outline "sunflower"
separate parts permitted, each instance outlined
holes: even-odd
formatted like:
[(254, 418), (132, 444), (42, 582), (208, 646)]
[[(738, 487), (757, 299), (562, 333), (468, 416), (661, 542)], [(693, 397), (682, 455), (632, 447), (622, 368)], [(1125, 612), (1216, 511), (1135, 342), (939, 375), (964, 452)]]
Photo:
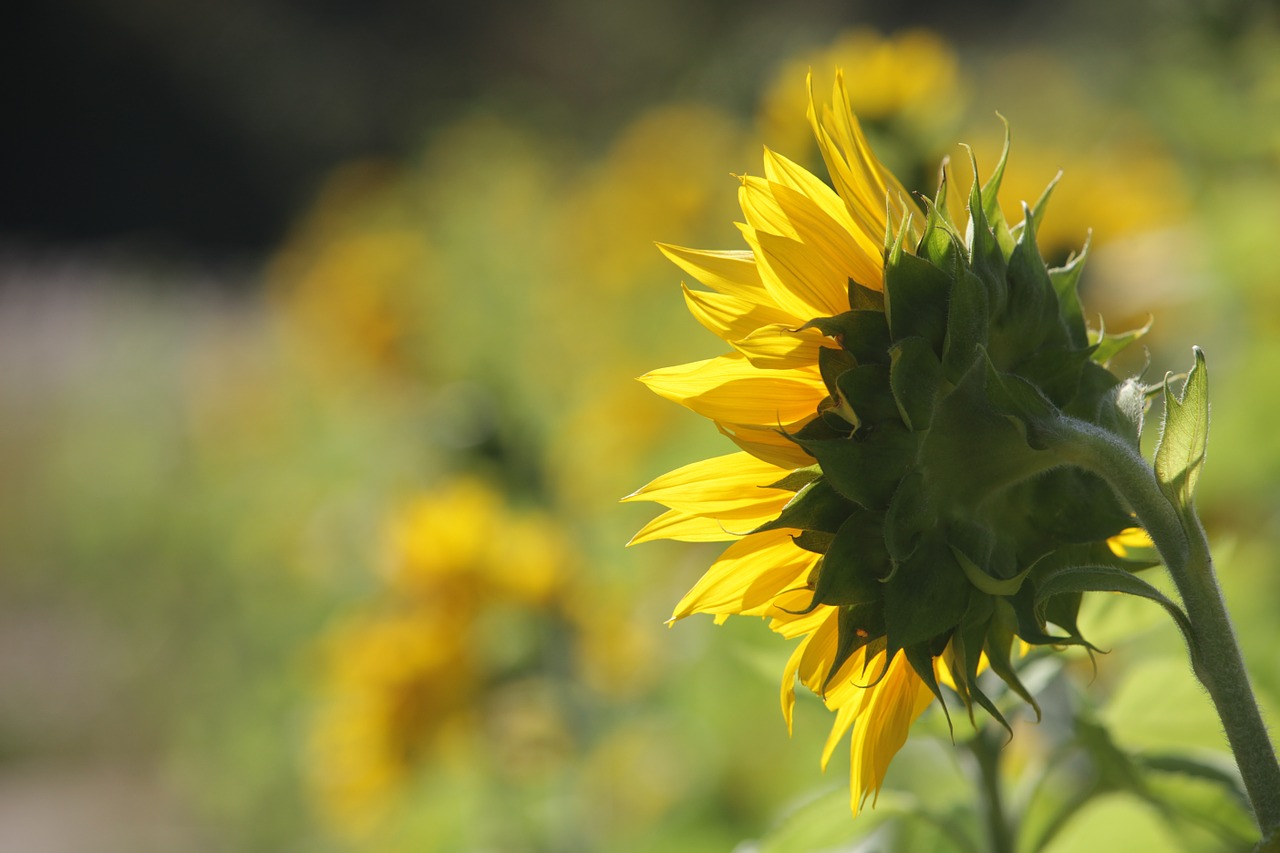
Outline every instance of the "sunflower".
[(1048, 271), (1034, 244), (1038, 211), (1010, 229), (995, 199), (1005, 158), (990, 181), (969, 194), (970, 223), (963, 234), (949, 219), (945, 178), (935, 200), (921, 208), (875, 157), (851, 109), (843, 73), (836, 74), (831, 105), (817, 106), (809, 79), (808, 119), (827, 169), (829, 183), (766, 147), (763, 177), (740, 177), (745, 251), (707, 251), (659, 245), (668, 258), (711, 291), (682, 288), (690, 312), (733, 349), (719, 357), (650, 372), (640, 379), (654, 392), (712, 420), (740, 451), (678, 468), (623, 499), (658, 502), (667, 508), (631, 539), (733, 542), (675, 608), (672, 621), (697, 613), (764, 616), (777, 634), (799, 641), (783, 673), (781, 705), (790, 730), (797, 678), (836, 714), (823, 766), (852, 727), (852, 811), (875, 799), (913, 721), (948, 687), (971, 710), (975, 703), (1005, 721), (977, 681), (987, 666), (1033, 706), (1009, 659), (1016, 638), (1031, 644), (1086, 644), (1074, 625), (1082, 585), (1049, 582), (1062, 571), (1087, 564), (1125, 572), (1106, 542), (1133, 523), (1104, 482), (1051, 456), (1036, 435), (1037, 418), (1060, 412), (1117, 430), (1136, 446), (1134, 419), (1116, 402), (1118, 381), (1104, 366), (1119, 345), (1092, 344), (1074, 291), (1083, 259)]

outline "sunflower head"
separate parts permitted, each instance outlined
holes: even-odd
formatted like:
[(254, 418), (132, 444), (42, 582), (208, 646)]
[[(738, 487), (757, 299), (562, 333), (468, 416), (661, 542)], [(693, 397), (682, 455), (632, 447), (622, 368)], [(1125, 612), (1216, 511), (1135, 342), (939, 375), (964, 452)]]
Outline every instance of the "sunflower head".
[(1059, 591), (1047, 582), (1065, 566), (1119, 564), (1107, 541), (1133, 525), (1107, 483), (1049, 453), (1041, 429), (1061, 413), (1121, 434), (1137, 447), (1141, 402), (1127, 407), (1120, 381), (1104, 365), (1117, 348), (1090, 339), (1076, 289), (1085, 254), (1050, 270), (1038, 252), (1035, 236), (1045, 199), (1010, 227), (995, 200), (1006, 161), (1003, 156), (990, 180), (968, 192), (968, 225), (962, 234), (948, 214), (946, 178), (917, 230), (908, 212), (885, 246), (882, 290), (849, 280), (849, 311), (807, 321), (834, 344), (820, 347), (817, 362), (825, 393), (812, 420), (784, 436), (812, 457), (814, 464), (788, 479), (796, 494), (777, 517), (757, 529), (797, 529), (795, 544), (819, 556), (805, 586), (813, 592), (806, 609), (827, 606), (837, 609), (837, 643), (828, 679), (863, 645), (892, 659), (899, 651), (939, 699), (934, 660), (942, 657), (950, 684), (966, 705), (973, 701), (1001, 717), (977, 684), (978, 670), (987, 664), (1032, 705), (1010, 662), (1012, 638), (1031, 644), (1086, 644), (1075, 626), (1081, 590)]
[(1071, 418), (1114, 433), (1136, 448), (1144, 399), (1140, 387), (1119, 382), (1106, 363), (1134, 334), (1107, 339), (1087, 329), (1077, 290), (1086, 252), (1051, 270), (1038, 252), (1036, 234), (1049, 192), (1010, 226), (996, 201), (1009, 147), (985, 184), (977, 181), (956, 207), (968, 215), (963, 230), (952, 216), (946, 168), (936, 198), (913, 201), (870, 152), (838, 73), (832, 106), (817, 107), (811, 93), (808, 117), (829, 173), (829, 183), (767, 149), (764, 178), (743, 178), (740, 194), (748, 252), (710, 252), (664, 247), (669, 257), (715, 292), (684, 290), (693, 315), (735, 349), (717, 359), (655, 371), (641, 378), (656, 392), (712, 419), (743, 451), (673, 471), (630, 496), (669, 506), (632, 541), (656, 538), (735, 541), (676, 609), (675, 619), (696, 612), (763, 615), (785, 636), (802, 638), (784, 675), (783, 706), (789, 721), (795, 678), (821, 694), (838, 716), (827, 751), (854, 724), (853, 809), (880, 787), (889, 759), (903, 743), (910, 723), (948, 685), (971, 712), (976, 704), (1005, 722), (977, 679), (987, 666), (1034, 706), (1010, 659), (1015, 637), (1030, 645), (1086, 644), (1075, 624), (1082, 591), (1107, 587), (1106, 574), (1130, 569), (1107, 542), (1133, 525), (1131, 517), (1101, 478), (1065, 464), (1045, 439), (1056, 418)]

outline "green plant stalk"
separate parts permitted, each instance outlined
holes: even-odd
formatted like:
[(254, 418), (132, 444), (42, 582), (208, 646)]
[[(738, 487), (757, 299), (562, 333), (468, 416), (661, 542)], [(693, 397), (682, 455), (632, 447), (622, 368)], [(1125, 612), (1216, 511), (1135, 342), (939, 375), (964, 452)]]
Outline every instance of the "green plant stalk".
[(1193, 670), (1210, 695), (1228, 737), (1263, 837), (1280, 830), (1280, 766), (1260, 713), (1216, 578), (1204, 529), (1192, 510), (1182, 515), (1161, 491), (1152, 468), (1136, 451), (1099, 426), (1061, 416), (1050, 423), (1037, 424), (1048, 447), (1067, 463), (1077, 465), (1103, 478), (1133, 510), (1155, 544), (1177, 588), (1192, 628), (1193, 646), (1190, 650)]
[(999, 736), (990, 730), (991, 726), (983, 725), (967, 744), (978, 765), (982, 799), (988, 831), (989, 849), (994, 853), (1015, 853), (1013, 828), (1005, 812), (1001, 784), (999, 762), (1001, 746)]

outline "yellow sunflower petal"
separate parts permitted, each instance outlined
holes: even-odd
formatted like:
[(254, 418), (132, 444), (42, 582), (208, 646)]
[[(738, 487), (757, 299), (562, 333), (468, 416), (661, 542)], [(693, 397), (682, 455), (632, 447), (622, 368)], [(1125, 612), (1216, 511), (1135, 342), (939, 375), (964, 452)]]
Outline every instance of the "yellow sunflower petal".
[(653, 371), (639, 378), (654, 392), (711, 419), (731, 423), (764, 424), (792, 424), (811, 416), (826, 392), (816, 368), (767, 371), (760, 371), (738, 352), (724, 356)]
[[(869, 794), (874, 805), (890, 762), (905, 742), (911, 725), (933, 700), (933, 694), (911, 667), (903, 653), (899, 652), (890, 663), (887, 671), (877, 684), (866, 689), (868, 696), (865, 705), (857, 716), (851, 741), (851, 806), (856, 816)], [(878, 665), (873, 661), (872, 668)]]
[(808, 367), (818, 362), (818, 351), (826, 338), (815, 328), (799, 330), (792, 324), (779, 324), (763, 325), (742, 338), (731, 342), (755, 367), (771, 369)]
[(1107, 544), (1115, 555), (1122, 558), (1129, 557), (1131, 550), (1154, 549), (1155, 545), (1146, 530), (1139, 527), (1132, 527), (1124, 530), (1107, 540)]
[[(762, 460), (789, 469), (804, 467), (814, 464), (814, 459), (798, 445), (789, 439), (775, 428), (763, 428), (755, 426), (717, 422), (718, 430), (745, 451)], [(789, 431), (794, 431), (800, 424), (785, 425)]]
[(761, 281), (751, 252), (738, 250), (697, 250), (666, 244), (658, 244), (658, 248), (670, 260), (701, 283), (721, 293), (749, 300), (768, 304), (770, 299)]
[(778, 298), (777, 288), (781, 287), (790, 295), (803, 301), (811, 310), (805, 321), (818, 317), (833, 316), (849, 310), (848, 289), (849, 275), (833, 263), (831, 259), (804, 242), (758, 230), (753, 236), (758, 266), (766, 288)]
[(738, 176), (741, 183), (739, 190), (739, 202), (748, 226), (756, 230), (783, 236), (798, 241), (800, 236), (775, 198), (769, 180), (751, 176)]
[(745, 338), (761, 327), (777, 324), (795, 326), (800, 325), (794, 317), (770, 305), (764, 305), (750, 300), (718, 293), (695, 291), (682, 284), (687, 307), (693, 315), (702, 325), (728, 343)]
[(664, 474), (622, 500), (627, 501), (645, 500), (657, 502), (671, 508), (707, 515), (757, 504), (766, 499), (787, 499), (791, 492), (768, 487), (786, 476), (788, 470), (760, 460), (743, 451), (695, 462)]
[(696, 542), (732, 541), (740, 538), (755, 528), (776, 517), (785, 503), (785, 498), (715, 517), (710, 517), (673, 509), (663, 513), (652, 520), (633, 536), (627, 546), (643, 542), (663, 539)]
[[(800, 241), (814, 248), (844, 273), (846, 277), (878, 290), (882, 285), (883, 255), (883, 234), (873, 234), (858, 226), (836, 194), (819, 181), (822, 192), (809, 185), (793, 186), (772, 182), (771, 189), (774, 200), (788, 220)], [(790, 164), (796, 171), (805, 172), (800, 167)], [(817, 198), (810, 193), (821, 192)], [(790, 162), (777, 157), (780, 162)]]
[(818, 556), (795, 546), (788, 531), (767, 531), (749, 536), (731, 545), (675, 607), (672, 620), (680, 619), (695, 613), (739, 613), (768, 603), (781, 591), (804, 581)]
[(795, 699), (795, 685), (798, 668), (809, 640), (808, 636), (795, 647), (784, 669), (781, 683), (780, 694), (781, 709), (786, 722), (789, 736), (793, 731), (793, 719)]

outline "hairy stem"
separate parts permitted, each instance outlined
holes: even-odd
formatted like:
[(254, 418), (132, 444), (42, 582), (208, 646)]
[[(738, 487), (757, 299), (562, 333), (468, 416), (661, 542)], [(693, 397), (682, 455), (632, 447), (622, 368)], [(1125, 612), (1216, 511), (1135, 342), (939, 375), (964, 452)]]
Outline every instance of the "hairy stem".
[(1160, 489), (1153, 470), (1137, 452), (1110, 433), (1094, 425), (1062, 416), (1044, 434), (1051, 448), (1067, 463), (1077, 465), (1103, 478), (1133, 510), (1155, 544), (1177, 588), (1192, 627), (1193, 647), (1191, 651), (1193, 669), (1212, 699), (1237, 762), (1263, 838), (1280, 829), (1280, 766), (1260, 713), (1215, 575), (1203, 526), (1191, 511), (1181, 515)]

